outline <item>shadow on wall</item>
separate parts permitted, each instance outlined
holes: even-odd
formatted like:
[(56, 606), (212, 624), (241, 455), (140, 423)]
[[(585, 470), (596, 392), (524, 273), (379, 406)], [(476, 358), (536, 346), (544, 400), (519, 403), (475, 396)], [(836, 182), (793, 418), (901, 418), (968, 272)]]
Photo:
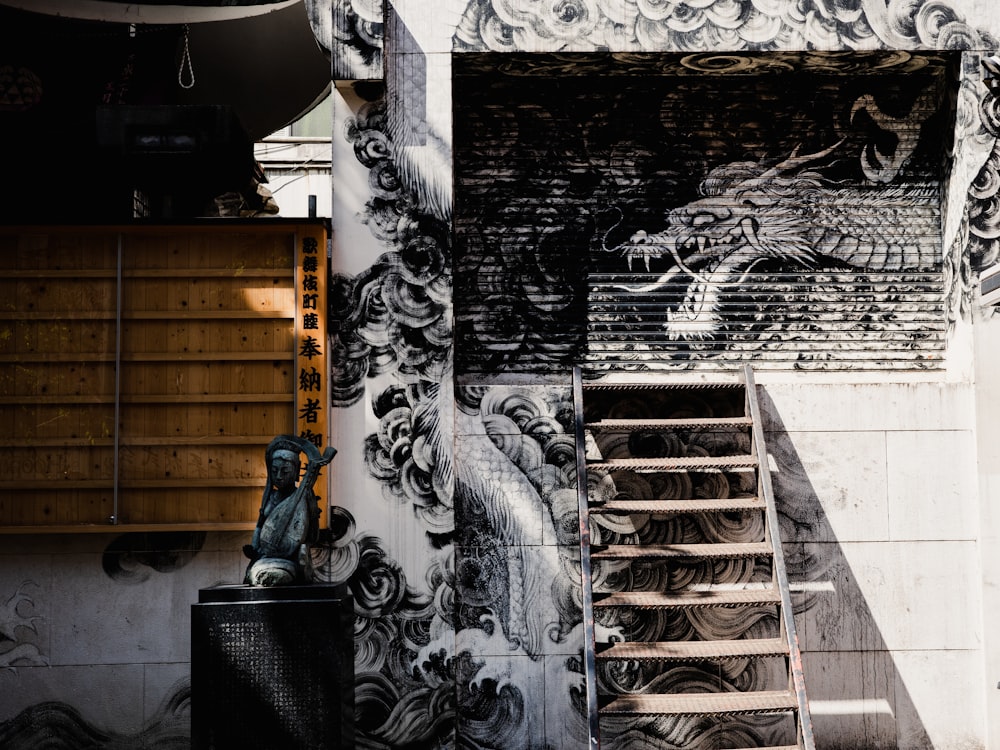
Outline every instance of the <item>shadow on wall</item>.
[[(911, 699), (850, 562), (851, 555), (837, 537), (814, 486), (770, 396), (761, 388), (758, 395), (765, 422), (769, 452), (773, 460), (772, 477), (780, 519), (786, 566), (791, 585), (809, 700), (818, 746), (843, 750), (854, 748), (898, 748), (902, 750), (918, 750), (934, 746)], [(845, 470), (856, 468), (844, 457), (831, 456), (831, 467), (837, 464)], [(859, 513), (858, 524), (864, 524), (868, 517)], [(857, 502), (863, 505), (868, 499), (859, 495)]]
[(118, 535), (107, 547), (102, 558), (102, 567), (106, 575), (117, 583), (136, 584), (146, 582), (154, 571), (160, 573), (170, 573), (188, 564), (205, 546), (206, 532), (165, 532), (133, 533)]
[(52, 701), (37, 704), (25, 710), (9, 721), (0, 722), (0, 746), (6, 750), (36, 750), (43, 747), (47, 750), (78, 750), (83, 747), (98, 750), (113, 750), (129, 748), (143, 748), (147, 750), (190, 750), (190, 683), (185, 679), (174, 686), (147, 725), (134, 735), (125, 735), (97, 728), (85, 720), (77, 709), (65, 703)]
[[(9, 597), (0, 590), (0, 674), (9, 679), (0, 690), (0, 747), (4, 750), (75, 750), (86, 747), (95, 750), (187, 750), (190, 746), (190, 683), (187, 676), (163, 687), (162, 701), (155, 709), (141, 699), (152, 700), (152, 694), (135, 693), (136, 699), (114, 705), (119, 719), (143, 711), (143, 723), (132, 732), (109, 727), (102, 721), (99, 707), (128, 692), (112, 682), (128, 681), (127, 673), (143, 672), (148, 666), (136, 661), (119, 669), (120, 664), (89, 664), (84, 667), (52, 657), (51, 640), (62, 631), (55, 623), (73, 603), (55, 603), (52, 586), (39, 574), (40, 585), (26, 581)], [(126, 619), (135, 611), (129, 602), (140, 603), (146, 620), (131, 620), (131, 629), (146, 632), (145, 645), (162, 648), (159, 639), (168, 640), (172, 625), (161, 619), (168, 610), (142, 598), (163, 596), (154, 579), (160, 574), (172, 576), (204, 554), (207, 532), (129, 532), (112, 536), (100, 552), (101, 539), (88, 536), (72, 544), (54, 535), (32, 546), (30, 556), (7, 555), (4, 564), (14, 571), (22, 564), (40, 574), (45, 571), (57, 578), (45, 561), (57, 549), (60, 555), (73, 554), (74, 576), (66, 585), (88, 592), (83, 604), (77, 601), (74, 616), (82, 618), (72, 629), (81, 643), (89, 643), (86, 621), (106, 623), (108, 634), (114, 633), (115, 618)], [(13, 714), (15, 707), (33, 699), (38, 701)], [(166, 578), (160, 581), (180, 594), (182, 583), (165, 584)], [(127, 658), (128, 650), (124, 644), (114, 658)], [(98, 581), (99, 573), (91, 567), (98, 564), (107, 580)], [(133, 590), (124, 594), (123, 586)]]

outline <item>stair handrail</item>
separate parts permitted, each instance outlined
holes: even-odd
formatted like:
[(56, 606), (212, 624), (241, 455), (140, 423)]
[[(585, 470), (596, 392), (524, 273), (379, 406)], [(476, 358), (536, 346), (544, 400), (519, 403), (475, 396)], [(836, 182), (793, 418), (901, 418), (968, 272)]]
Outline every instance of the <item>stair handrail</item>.
[(578, 499), (582, 618), (584, 634), (583, 664), (585, 683), (590, 750), (600, 750), (599, 716), (597, 695), (595, 626), (593, 605), (590, 551), (589, 500), (586, 460), (586, 442), (583, 405), (582, 368), (577, 364), (573, 369), (573, 393), (576, 451), (577, 495)]
[(773, 576), (780, 592), (782, 621), (789, 647), (789, 670), (798, 708), (799, 725), (798, 730), (802, 750), (816, 750), (810, 713), (806, 691), (800, 650), (795, 626), (793, 609), (781, 542), (779, 518), (771, 479), (763, 426), (752, 367), (745, 364), (743, 372), (747, 406), (752, 424), (752, 442), (758, 465), (758, 477), (759, 489), (765, 500), (766, 523), (773, 553)]

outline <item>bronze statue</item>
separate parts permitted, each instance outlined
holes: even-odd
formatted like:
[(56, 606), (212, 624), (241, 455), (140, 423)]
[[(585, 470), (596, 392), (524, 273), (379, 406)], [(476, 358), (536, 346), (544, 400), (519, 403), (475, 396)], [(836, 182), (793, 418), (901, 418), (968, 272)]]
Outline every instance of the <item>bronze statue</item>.
[[(329, 463), (337, 452), (330, 446), (321, 454), (316, 446), (306, 439), (288, 435), (279, 435), (273, 439), (264, 453), (269, 478), (264, 490), (257, 524), (250, 544), (244, 546), (243, 552), (251, 561), (247, 568), (244, 583), (253, 586), (272, 586), (307, 583), (313, 579), (308, 546), (318, 538), (320, 510), (312, 490), (321, 468)], [(300, 456), (303, 452), (306, 457), (305, 472), (299, 482)]]

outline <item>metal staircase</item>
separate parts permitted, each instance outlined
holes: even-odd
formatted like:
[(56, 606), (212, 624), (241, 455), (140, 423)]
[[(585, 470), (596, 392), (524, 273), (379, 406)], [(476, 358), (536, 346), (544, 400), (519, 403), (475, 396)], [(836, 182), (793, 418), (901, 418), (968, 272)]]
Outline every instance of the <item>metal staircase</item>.
[(813, 737), (752, 369), (747, 367), (729, 382), (676, 385), (583, 383), (580, 368), (574, 370), (579, 488), (586, 677), (591, 748), (616, 744), (614, 738), (639, 727), (668, 741), (665, 747), (745, 748), (749, 736), (756, 747), (814, 750)]

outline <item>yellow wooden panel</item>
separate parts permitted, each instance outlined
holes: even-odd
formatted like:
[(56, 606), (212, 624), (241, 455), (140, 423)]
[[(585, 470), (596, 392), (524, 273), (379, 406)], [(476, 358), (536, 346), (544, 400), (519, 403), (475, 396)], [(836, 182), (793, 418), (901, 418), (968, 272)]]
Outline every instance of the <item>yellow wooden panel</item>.
[(112, 490), (108, 489), (63, 489), (50, 487), (40, 490), (19, 490), (15, 492), (0, 491), (0, 523), (12, 527), (49, 526), (63, 524), (108, 524), (113, 511)]
[[(292, 323), (245, 318), (243, 311), (267, 314), (272, 308), (273, 294), (262, 299), (258, 289), (291, 288), (292, 278), (288, 272), (271, 278), (261, 275), (261, 269), (274, 265), (274, 242), (254, 243), (243, 237), (191, 237), (172, 243), (173, 252), (161, 257), (163, 277), (130, 278), (127, 283), (135, 287), (134, 298), (148, 301), (144, 310), (175, 311), (174, 320), (130, 320), (125, 327), (126, 348), (150, 356), (129, 361), (123, 369), (123, 393), (141, 394), (147, 400), (157, 396), (202, 398), (211, 394), (255, 394), (267, 397), (278, 384), (282, 396), (290, 392), (290, 377), (274, 379), (274, 361), (226, 359), (226, 353), (236, 351), (243, 355), (272, 352), (289, 361)], [(155, 523), (165, 520), (193, 522), (254, 521), (259, 497), (238, 499), (231, 507), (225, 499), (241, 495), (235, 487), (184, 488), (185, 483), (253, 479), (262, 485), (267, 473), (262, 460), (265, 444), (220, 444), (217, 439), (254, 434), (260, 442), (273, 432), (257, 432), (269, 413), (284, 410), (270, 403), (158, 404), (152, 402), (123, 409), (123, 434), (127, 443), (130, 435), (171, 437), (174, 444), (124, 447), (121, 454), (122, 481), (141, 480), (144, 486), (122, 492), (122, 519), (131, 522)], [(174, 359), (153, 360), (156, 352), (184, 355), (215, 353), (213, 358), (185, 361)], [(172, 492), (148, 484), (149, 482), (178, 480)], [(228, 311), (242, 313), (229, 320), (212, 317)], [(151, 296), (166, 300), (165, 304), (148, 304)], [(127, 426), (139, 419), (143, 427), (132, 431)], [(135, 264), (148, 270), (155, 265), (148, 261)], [(228, 268), (234, 273), (228, 278), (219, 272)], [(135, 315), (136, 308), (126, 308), (125, 316)], [(290, 307), (290, 292), (281, 301)], [(273, 335), (283, 327), (286, 331), (282, 337)], [(276, 350), (276, 338), (285, 346)], [(193, 444), (182, 443), (186, 436)], [(213, 504), (226, 507), (212, 510)]]
[(32, 362), (13, 362), (0, 365), (0, 395), (16, 397), (45, 396), (53, 398), (60, 396), (83, 396), (114, 395), (114, 363)]
[[(262, 224), (251, 229), (245, 226), (121, 228), (121, 232), (79, 229), (0, 231), (0, 421), (13, 426), (10, 438), (0, 437), (0, 456), (9, 467), (0, 473), (0, 527), (30, 529), (105, 528), (114, 512), (113, 476), (116, 438), (119, 445), (119, 525), (250, 528), (255, 520), (266, 475), (263, 450), (274, 436), (321, 424), (303, 417), (300, 409), (318, 398), (312, 390), (296, 403), (296, 390), (301, 382), (302, 284), (297, 253), (304, 237), (325, 251), (325, 234), (321, 227)], [(116, 302), (122, 299), (120, 436), (115, 437)], [(122, 247), (122, 290), (117, 289), (119, 240)], [(317, 438), (325, 440), (325, 420)]]
[(3, 235), (4, 252), (0, 254), (0, 270), (24, 270), (54, 272), (73, 270), (112, 270), (116, 269), (117, 245), (117, 234), (113, 232), (93, 232), (20, 230), (12, 229)]
[(145, 489), (140, 493), (127, 490), (122, 492), (119, 521), (124, 526), (139, 524), (162, 524), (168, 527), (180, 524), (251, 524), (256, 521), (261, 499), (262, 490), (254, 488), (227, 487), (223, 488), (163, 488)]
[(291, 405), (288, 401), (270, 403), (264, 402), (250, 405), (230, 402), (210, 404), (189, 403), (130, 404), (122, 408), (122, 442), (145, 437), (177, 438), (188, 437), (193, 444), (211, 445), (213, 441), (249, 436), (268, 436), (265, 445), (276, 435), (286, 434), (294, 430)]
[(55, 489), (64, 483), (71, 483), (81, 480), (112, 479), (114, 470), (113, 445), (89, 446), (79, 445), (67, 448), (55, 444), (39, 447), (5, 447), (2, 451), (3, 465), (0, 469), (0, 482), (23, 484), (33, 482)]
[(103, 279), (59, 277), (41, 277), (36, 279), (19, 278), (15, 280), (14, 289), (15, 309), (30, 312), (56, 312), (102, 310), (113, 311), (117, 306), (115, 278)]
[[(105, 522), (110, 512), (113, 494), (113, 407), (79, 402), (94, 397), (114, 397), (114, 322), (94, 318), (113, 318), (116, 302), (117, 238), (107, 235), (75, 236), (57, 232), (23, 234), (5, 237), (4, 249), (14, 249), (0, 261), (0, 277), (12, 296), (7, 307), (21, 309), (24, 319), (0, 326), (0, 352), (13, 354), (12, 361), (0, 361), (0, 396), (18, 397), (21, 403), (0, 406), (0, 420), (13, 427), (9, 438), (2, 440), (4, 464), (13, 467), (0, 478), (0, 496), (3, 500), (3, 524), (22, 526)], [(23, 397), (32, 395), (48, 403), (33, 403)], [(84, 485), (102, 485), (108, 489), (84, 489)]]
[(99, 441), (106, 441), (113, 436), (114, 420), (114, 405), (79, 404), (75, 405), (59, 404), (38, 405), (26, 403), (0, 405), (0, 423), (12, 427), (7, 437), (0, 437), (0, 445), (14, 447), (39, 441), (45, 442), (62, 441), (94, 444)]
[(113, 358), (115, 347), (114, 325), (112, 320), (96, 320), (67, 317), (64, 310), (48, 319), (10, 319), (0, 322), (0, 355), (22, 355), (19, 359), (36, 361), (49, 357), (55, 360), (68, 361), (75, 352), (89, 356), (100, 354)]

